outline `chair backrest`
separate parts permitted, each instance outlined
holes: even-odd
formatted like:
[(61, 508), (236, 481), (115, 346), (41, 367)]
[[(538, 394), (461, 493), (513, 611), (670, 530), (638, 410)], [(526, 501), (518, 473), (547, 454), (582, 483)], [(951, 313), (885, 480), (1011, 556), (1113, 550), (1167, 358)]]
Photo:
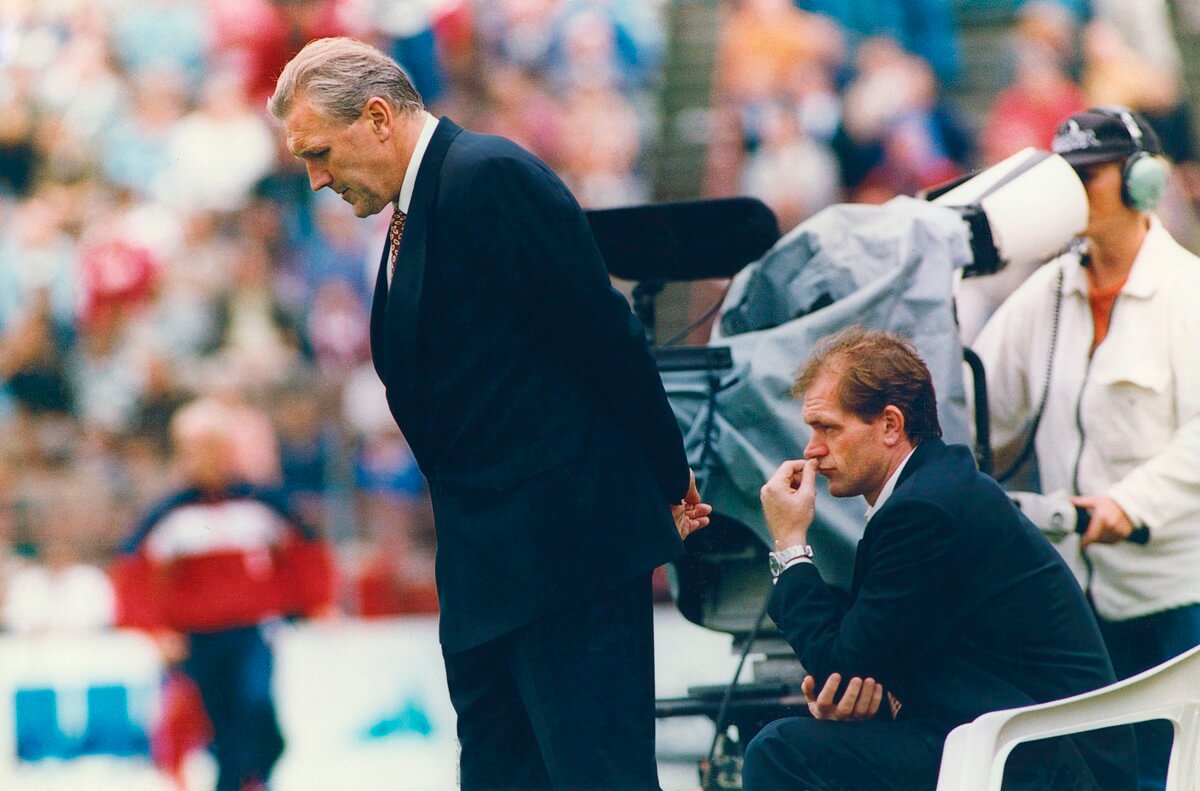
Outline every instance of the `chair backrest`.
[(1000, 791), (1006, 758), (1019, 743), (1112, 726), (1165, 718), (1173, 724), (1175, 733), (1165, 791), (1200, 791), (1200, 645), (1189, 651), (1145, 672), (1103, 688), (1062, 700), (1020, 708), (986, 713), (972, 722), (957, 727), (947, 737), (936, 791)]

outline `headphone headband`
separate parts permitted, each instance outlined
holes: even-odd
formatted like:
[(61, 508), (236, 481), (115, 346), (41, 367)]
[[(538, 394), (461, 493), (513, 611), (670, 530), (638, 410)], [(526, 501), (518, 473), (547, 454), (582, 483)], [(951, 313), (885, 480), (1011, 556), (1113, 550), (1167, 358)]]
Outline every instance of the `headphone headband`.
[(1108, 112), (1119, 119), (1125, 126), (1136, 149), (1135, 153), (1144, 152), (1144, 138), (1142, 130), (1128, 109), (1122, 108), (1106, 108), (1106, 112)]

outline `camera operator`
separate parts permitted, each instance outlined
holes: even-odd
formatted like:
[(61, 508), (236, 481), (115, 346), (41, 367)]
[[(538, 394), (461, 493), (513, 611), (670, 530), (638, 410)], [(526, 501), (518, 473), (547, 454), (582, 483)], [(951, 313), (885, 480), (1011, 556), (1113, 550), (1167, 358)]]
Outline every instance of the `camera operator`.
[[(745, 789), (932, 788), (936, 783), (944, 739), (949, 730), (985, 712), (1062, 698), (1109, 684), (1115, 679), (1093, 617), (1069, 570), (1033, 525), (1018, 512), (997, 484), (977, 471), (970, 450), (942, 442), (932, 377), (909, 343), (888, 333), (852, 328), (824, 341), (800, 373), (791, 392), (804, 398), (803, 417), (813, 431), (802, 460), (786, 461), (761, 489), (763, 512), (776, 545), (771, 564), (777, 581), (768, 609), (809, 674), (803, 685), (812, 717), (784, 718), (768, 725), (747, 747), (743, 771)], [(1132, 730), (1124, 727), (1023, 745), (1014, 752), (1006, 778), (1021, 789), (1134, 788)], [(823, 474), (834, 497), (863, 496), (869, 505), (848, 599), (826, 584), (812, 562), (807, 532), (814, 516), (816, 473)]]
[[(1168, 176), (1159, 139), (1143, 118), (1124, 108), (1097, 108), (1073, 115), (1060, 125), (1052, 147), (1074, 167), (1087, 191), (1089, 219), (1079, 248), (1044, 265), (1003, 303), (974, 344), (986, 368), (992, 437), (999, 455), (1022, 457), (1035, 450), (1042, 491), (1066, 493), (1091, 516), (1082, 539), (1060, 542), (1058, 551), (1084, 569), (1084, 580), (1118, 678), (1130, 677), (1200, 643), (1200, 390), (1200, 261), (1174, 241), (1152, 212)], [(1169, 724), (1161, 721), (1136, 726), (1142, 788), (1163, 788), (1173, 733)], [(1124, 540), (1138, 527), (1149, 528), (1149, 542), (1139, 546)]]

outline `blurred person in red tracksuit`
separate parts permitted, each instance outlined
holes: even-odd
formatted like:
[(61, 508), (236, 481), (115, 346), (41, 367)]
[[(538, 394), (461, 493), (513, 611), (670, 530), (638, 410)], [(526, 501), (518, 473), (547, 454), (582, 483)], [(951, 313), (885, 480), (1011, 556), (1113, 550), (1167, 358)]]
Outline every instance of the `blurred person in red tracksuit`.
[[(215, 399), (202, 399), (182, 408), (172, 420), (171, 435), (184, 486), (154, 505), (126, 541), (114, 572), (118, 594), (118, 625), (143, 628), (154, 633), (167, 660), (175, 663), (196, 686), (212, 728), (212, 746), (218, 769), (217, 791), (241, 791), (263, 788), (284, 747), (271, 694), (272, 657), (269, 634), (280, 618), (318, 614), (332, 606), (333, 560), (329, 547), (295, 517), (279, 494), (245, 482), (237, 469), (231, 410)], [(182, 755), (169, 759), (179, 770)]]

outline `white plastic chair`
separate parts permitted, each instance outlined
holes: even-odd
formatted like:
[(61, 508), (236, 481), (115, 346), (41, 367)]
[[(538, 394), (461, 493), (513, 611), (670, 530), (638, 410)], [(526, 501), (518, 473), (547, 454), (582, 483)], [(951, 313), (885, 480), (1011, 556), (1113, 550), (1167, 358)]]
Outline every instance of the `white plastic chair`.
[(947, 736), (936, 791), (1000, 791), (1006, 758), (1019, 743), (1112, 726), (1158, 719), (1170, 720), (1174, 727), (1174, 739), (1165, 791), (1200, 791), (1200, 645), (1148, 671), (1106, 687), (1062, 700), (1020, 708), (986, 713), (969, 723), (957, 727)]

